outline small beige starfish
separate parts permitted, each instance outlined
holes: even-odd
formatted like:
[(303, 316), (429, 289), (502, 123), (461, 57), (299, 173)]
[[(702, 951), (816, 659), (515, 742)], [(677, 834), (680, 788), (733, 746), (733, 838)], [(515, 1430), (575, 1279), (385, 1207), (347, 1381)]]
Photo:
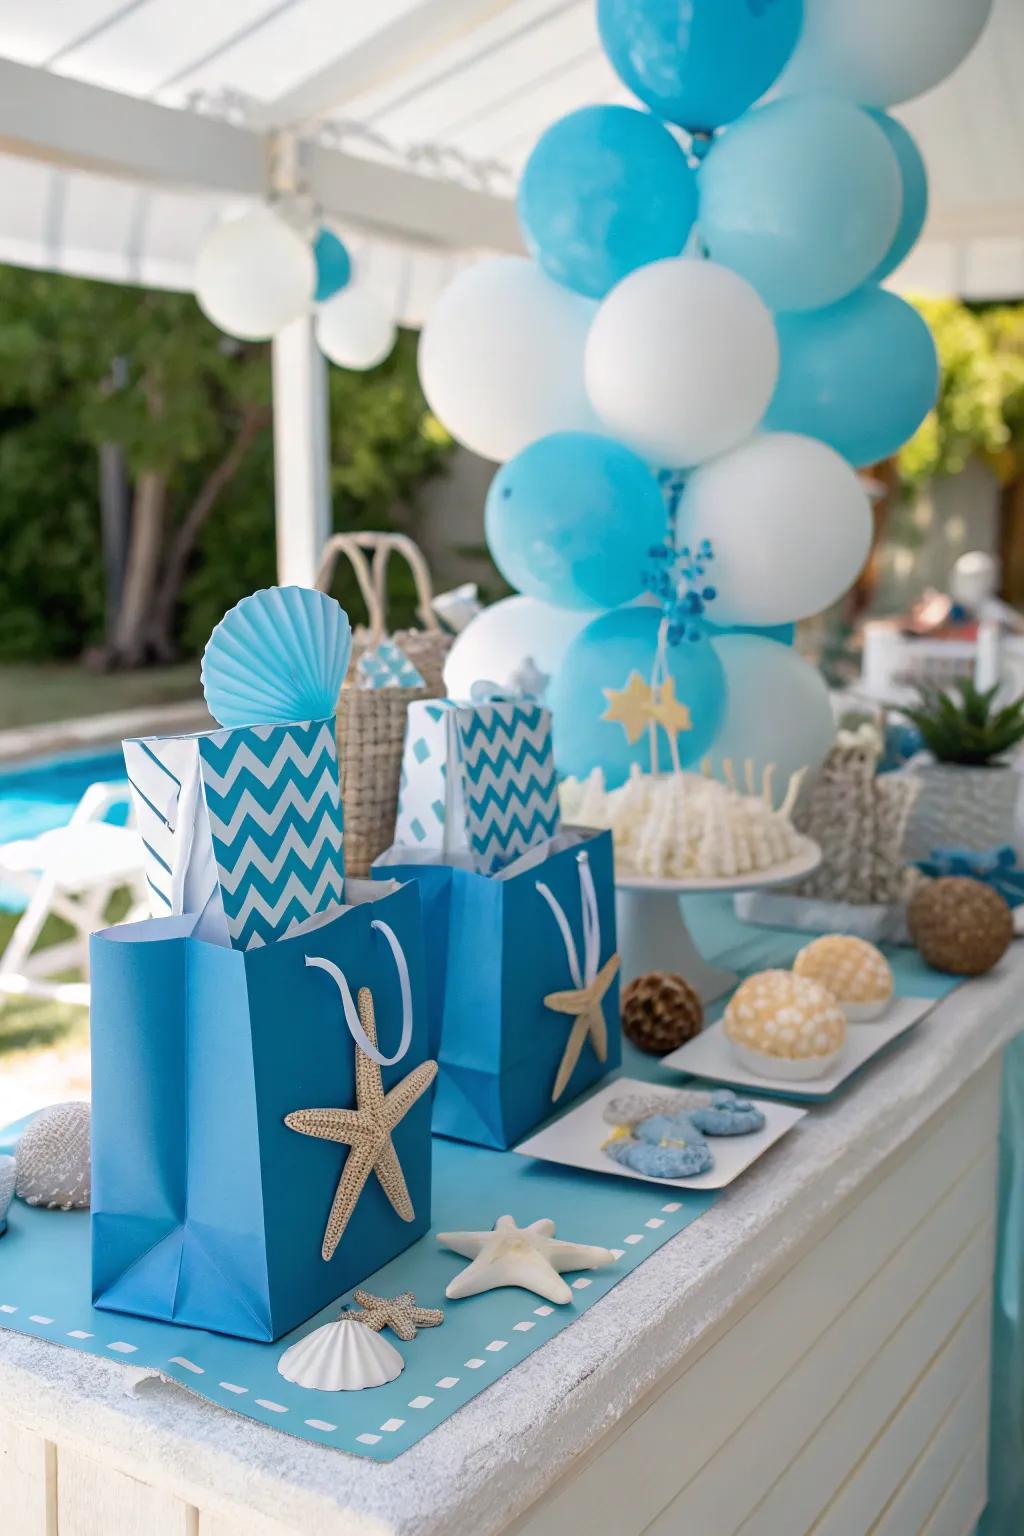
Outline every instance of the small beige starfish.
[(369, 1328), (377, 1333), (387, 1326), (403, 1341), (413, 1341), (419, 1327), (436, 1327), (444, 1322), (444, 1312), (440, 1309), (418, 1307), (413, 1292), (405, 1292), (394, 1298), (383, 1298), (358, 1288), (352, 1295), (363, 1311), (354, 1315)]
[[(412, 1221), (415, 1213), (391, 1135), (412, 1106), (432, 1084), (438, 1070), (435, 1060), (422, 1063), (385, 1094), (379, 1065), (356, 1044), (355, 1051), (356, 1109), (314, 1108), (298, 1110), (285, 1116), (285, 1124), (292, 1130), (321, 1139), (337, 1142), (349, 1147), (324, 1232), (322, 1256), (325, 1261), (331, 1260), (371, 1172), (375, 1173), (394, 1210), (403, 1221)], [(361, 988), (358, 995), (358, 1016), (370, 1044), (377, 1045), (373, 999), (369, 989)]]
[(609, 1249), (559, 1240), (554, 1237), (556, 1223), (544, 1218), (520, 1229), (509, 1214), (500, 1217), (492, 1231), (446, 1233), (438, 1234), (438, 1243), (473, 1261), (448, 1284), (446, 1295), (451, 1299), (462, 1298), (503, 1286), (519, 1286), (557, 1304), (564, 1304), (572, 1301), (572, 1290), (561, 1277), (562, 1272), (604, 1267), (614, 1262), (614, 1256)]
[(589, 1035), (599, 1062), (607, 1060), (607, 1028), (603, 1010), (603, 1000), (619, 968), (621, 958), (615, 953), (601, 968), (589, 986), (550, 993), (544, 997), (544, 1004), (554, 1011), (572, 1016), (574, 1020), (557, 1073), (552, 1093), (552, 1103), (558, 1100), (567, 1085), (581, 1054), (584, 1043)]

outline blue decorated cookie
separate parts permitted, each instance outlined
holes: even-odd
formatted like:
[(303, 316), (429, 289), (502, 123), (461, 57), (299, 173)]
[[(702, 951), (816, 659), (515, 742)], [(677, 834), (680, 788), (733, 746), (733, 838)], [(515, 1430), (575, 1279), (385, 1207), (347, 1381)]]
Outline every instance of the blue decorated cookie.
[(603, 1150), (619, 1164), (637, 1173), (653, 1178), (672, 1179), (690, 1177), (706, 1172), (712, 1167), (713, 1159), (706, 1143), (701, 1137), (689, 1143), (661, 1144), (629, 1138), (608, 1142)]
[(710, 1096), (710, 1104), (706, 1107), (696, 1108), (690, 1111), (690, 1118), (696, 1129), (705, 1135), (728, 1136), (751, 1133), (764, 1129), (765, 1119), (763, 1112), (746, 1099), (739, 1097), (730, 1090), (716, 1090)]

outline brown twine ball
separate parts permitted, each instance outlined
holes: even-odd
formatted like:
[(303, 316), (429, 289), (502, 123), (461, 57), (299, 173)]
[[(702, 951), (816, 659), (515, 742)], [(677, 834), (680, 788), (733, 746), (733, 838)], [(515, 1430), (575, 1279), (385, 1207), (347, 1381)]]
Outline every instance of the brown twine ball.
[(990, 886), (968, 877), (955, 876), (937, 879), (921, 886), (908, 906), (908, 925), (912, 939), (927, 963), (935, 969), (958, 975), (980, 975), (995, 966), (1005, 953), (1013, 937), (1013, 920), (1010, 908), (1001, 895)]
[(653, 1055), (663, 1055), (683, 1044), (701, 1031), (703, 1020), (703, 1007), (697, 992), (680, 974), (665, 972), (651, 972), (636, 977), (623, 989), (621, 1005), (623, 1030), (627, 1037), (638, 1049)]

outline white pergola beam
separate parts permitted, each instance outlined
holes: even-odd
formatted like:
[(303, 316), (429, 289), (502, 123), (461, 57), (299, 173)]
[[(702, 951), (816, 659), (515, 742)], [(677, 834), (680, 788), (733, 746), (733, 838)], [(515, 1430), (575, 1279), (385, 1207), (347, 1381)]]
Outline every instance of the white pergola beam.
[(399, 75), (498, 13), (511, 8), (516, 0), (420, 0), (418, 5), (371, 34), (361, 43), (274, 100), (254, 110), (250, 119), (254, 126), (268, 129), (295, 126), (331, 115), (349, 99)]
[(275, 508), (278, 582), (313, 587), (325, 543), (331, 531), (330, 444), (327, 363), (316, 342), (312, 317), (305, 316), (295, 319), (274, 337), (272, 348), (272, 375), (274, 424)]
[[(163, 185), (240, 197), (262, 197), (269, 189), (270, 140), (265, 133), (185, 110), (171, 109), (40, 69), (0, 60), (0, 150), (62, 167), (95, 171), (143, 185)], [(432, 244), (441, 248), (521, 250), (513, 204), (493, 195), (311, 143), (303, 146), (302, 162), (313, 195), (327, 215), (402, 240)]]
[(164, 107), (37, 68), (0, 59), (0, 150), (64, 167), (90, 170), (146, 184), (159, 183), (238, 195), (261, 196), (266, 186), (266, 145), (261, 137), (224, 121)]

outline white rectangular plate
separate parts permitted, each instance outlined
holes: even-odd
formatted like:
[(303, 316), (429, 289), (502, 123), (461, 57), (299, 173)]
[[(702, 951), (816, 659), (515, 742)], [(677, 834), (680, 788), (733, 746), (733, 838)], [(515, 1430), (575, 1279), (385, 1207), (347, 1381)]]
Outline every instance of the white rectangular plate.
[(611, 1082), (588, 1099), (513, 1149), (519, 1154), (595, 1172), (637, 1180), (649, 1184), (694, 1190), (712, 1190), (726, 1187), (806, 1114), (806, 1110), (777, 1102), (758, 1102), (767, 1122), (761, 1131), (742, 1135), (707, 1138), (714, 1157), (714, 1167), (703, 1175), (681, 1179), (651, 1178), (619, 1165), (600, 1149), (613, 1131), (602, 1115), (607, 1101), (631, 1092), (659, 1092), (658, 1085), (622, 1077)]
[(828, 1099), (848, 1079), (887, 1046), (916, 1024), (935, 1006), (936, 1000), (922, 997), (896, 997), (882, 1016), (875, 1022), (848, 1025), (846, 1044), (838, 1061), (820, 1078), (790, 1082), (780, 1078), (761, 1076), (741, 1066), (732, 1054), (721, 1021), (708, 1026), (701, 1033), (664, 1058), (662, 1064), (666, 1067), (752, 1093), (758, 1091), (806, 1101)]

